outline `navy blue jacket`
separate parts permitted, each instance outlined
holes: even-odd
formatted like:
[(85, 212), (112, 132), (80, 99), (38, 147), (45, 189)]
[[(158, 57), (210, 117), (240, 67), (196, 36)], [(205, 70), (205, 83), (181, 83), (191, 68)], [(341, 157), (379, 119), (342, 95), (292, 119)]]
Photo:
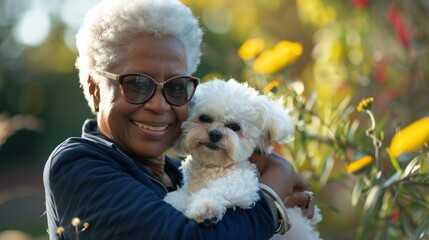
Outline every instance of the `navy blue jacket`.
[[(228, 210), (223, 219), (213, 226), (207, 227), (187, 218), (180, 212), (162, 200), (168, 191), (158, 178), (145, 168), (135, 161), (109, 139), (97, 133), (96, 128), (97, 124), (95, 120), (87, 120), (83, 127), (82, 137), (69, 138), (61, 144), (53, 151), (46, 164), (43, 177), (45, 187), (47, 214), (50, 235), (51, 239), (75, 239), (74, 230), (70, 223), (74, 217), (80, 217), (81, 223), (88, 222), (89, 226), (85, 231), (79, 234), (79, 239), (87, 240), (120, 239), (134, 240), (143, 239), (267, 239), (273, 235), (274, 229), (273, 218), (269, 207), (261, 193), (261, 198), (252, 209), (242, 210), (243, 209)], [(178, 168), (178, 161), (166, 157), (165, 170), (176, 184), (180, 184), (181, 174)], [(55, 233), (58, 226), (65, 227), (65, 232), (60, 236)]]

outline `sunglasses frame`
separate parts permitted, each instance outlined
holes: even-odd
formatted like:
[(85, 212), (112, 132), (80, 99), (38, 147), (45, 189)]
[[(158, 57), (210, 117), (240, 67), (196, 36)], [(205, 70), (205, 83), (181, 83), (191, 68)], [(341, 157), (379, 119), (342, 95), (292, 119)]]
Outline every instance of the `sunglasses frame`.
[[(164, 82), (160, 83), (156, 82), (157, 81), (150, 76), (145, 74), (139, 73), (116, 74), (101, 70), (98, 70), (97, 73), (102, 76), (112, 80), (115, 80), (119, 82), (122, 96), (130, 103), (133, 104), (143, 104), (149, 101), (154, 95), (158, 87), (162, 88), (161, 89), (162, 94), (167, 103), (173, 106), (182, 106), (189, 102), (192, 98), (196, 90), (196, 89), (200, 82), (200, 79), (196, 77), (190, 76), (175, 76), (164, 81)], [(129, 100), (124, 94), (123, 85), (124, 78), (131, 75), (140, 76), (146, 77), (151, 80), (155, 85), (155, 86), (149, 96), (148, 99), (142, 102), (137, 102)], [(186, 101), (182, 104), (175, 104), (170, 102), (167, 98), (164, 89), (164, 85), (170, 81), (179, 78), (184, 78), (182, 77), (189, 78), (194, 85), (194, 88), (191, 95), (187, 101)]]

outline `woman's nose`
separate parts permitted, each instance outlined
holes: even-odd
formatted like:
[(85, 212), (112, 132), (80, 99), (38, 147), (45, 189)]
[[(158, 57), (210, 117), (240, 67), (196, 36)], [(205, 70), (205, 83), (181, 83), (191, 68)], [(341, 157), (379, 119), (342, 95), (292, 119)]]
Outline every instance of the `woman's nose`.
[(151, 99), (144, 104), (144, 108), (148, 110), (150, 110), (157, 113), (162, 113), (170, 110), (171, 108), (170, 104), (167, 102), (163, 95), (162, 90), (159, 86), (158, 87), (155, 91), (154, 94)]

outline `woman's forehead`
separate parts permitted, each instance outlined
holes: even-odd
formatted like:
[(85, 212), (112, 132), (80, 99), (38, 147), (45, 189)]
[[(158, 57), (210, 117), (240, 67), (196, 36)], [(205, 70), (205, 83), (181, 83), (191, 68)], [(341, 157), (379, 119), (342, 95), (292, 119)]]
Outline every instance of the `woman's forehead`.
[(113, 67), (117, 73), (134, 72), (139, 72), (148, 73), (149, 70), (155, 70), (158, 68), (162, 68), (167, 71), (175, 70), (179, 74), (183, 74), (186, 70), (186, 51), (178, 38), (170, 37), (163, 37), (159, 38), (152, 35), (146, 35), (141, 35), (131, 38), (122, 50), (123, 57), (118, 61), (117, 67)]

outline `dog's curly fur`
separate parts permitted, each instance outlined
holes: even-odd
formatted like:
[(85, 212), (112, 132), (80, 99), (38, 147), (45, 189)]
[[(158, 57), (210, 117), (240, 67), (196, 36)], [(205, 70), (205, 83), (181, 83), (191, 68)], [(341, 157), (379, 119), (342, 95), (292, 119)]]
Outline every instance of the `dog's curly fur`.
[[(182, 124), (182, 134), (174, 144), (175, 149), (180, 153), (189, 155), (182, 164), (184, 183), (182, 187), (176, 191), (168, 193), (165, 200), (183, 213), (189, 218), (193, 219), (199, 223), (212, 224), (220, 220), (228, 208), (250, 208), (259, 200), (258, 173), (255, 165), (250, 162), (249, 158), (256, 148), (265, 153), (269, 153), (273, 144), (289, 140), (294, 128), (288, 110), (284, 109), (282, 101), (274, 101), (245, 84), (239, 83), (232, 79), (228, 81), (215, 79), (199, 86), (190, 104), (189, 118)], [(318, 233), (313, 227), (316, 222), (320, 221), (320, 216), (317, 211), (317, 219), (313, 219), (313, 222), (303, 217), (299, 208), (287, 209), (293, 227), (286, 235), (287, 239), (318, 239)], [(294, 232), (299, 233), (295, 238)], [(299, 232), (305, 231), (304, 235)]]

